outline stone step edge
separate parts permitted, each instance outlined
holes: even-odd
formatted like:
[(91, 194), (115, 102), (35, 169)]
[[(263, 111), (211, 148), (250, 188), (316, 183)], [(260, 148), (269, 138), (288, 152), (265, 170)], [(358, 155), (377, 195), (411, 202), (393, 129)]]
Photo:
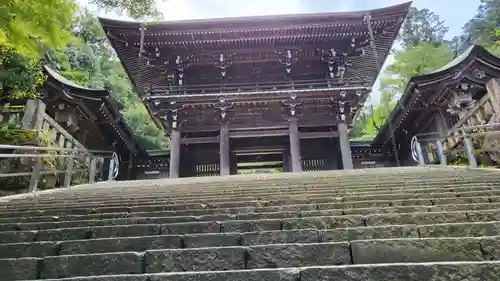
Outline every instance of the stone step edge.
[[(249, 186), (249, 188), (233, 187), (229, 187), (226, 189), (222, 189), (210, 186), (210, 189), (205, 186), (201, 189), (196, 189), (195, 187), (177, 188), (168, 188), (161, 186), (155, 187), (150, 189), (139, 186), (135, 187), (130, 187), (130, 190), (122, 190), (123, 187), (110, 187), (97, 190), (100, 192), (92, 192), (87, 189), (81, 189), (79, 193), (73, 189), (73, 193), (65, 192), (69, 196), (61, 198), (65, 200), (74, 198), (70, 196), (74, 195), (77, 199), (80, 196), (89, 193), (94, 196), (101, 195), (109, 195), (109, 190), (114, 189), (119, 194), (135, 193), (140, 190), (144, 192), (151, 191), (156, 191), (160, 189), (163, 194), (169, 194), (174, 195), (185, 192), (190, 193), (194, 191), (200, 194), (215, 194), (226, 195), (231, 192), (240, 191), (251, 192), (257, 190), (282, 189), (286, 190), (291, 188), (302, 189), (314, 189), (316, 186), (307, 186), (317, 184), (319, 184), (314, 181), (301, 184), (283, 185), (274, 185), (263, 188), (257, 188)], [(486, 179), (484, 177), (460, 179), (452, 179), (446, 178), (439, 181), (426, 181), (424, 182), (426, 186), (444, 184), (462, 184), (491, 183), (496, 183), (497, 176)], [(396, 182), (393, 180), (386, 182), (375, 181), (375, 186), (404, 186), (422, 185), (422, 179), (416, 179), (415, 182), (401, 181), (403, 182)], [(343, 186), (350, 188), (373, 186), (373, 184), (366, 184), (366, 182), (362, 182), (358, 185), (337, 184), (329, 182), (330, 183), (321, 183), (320, 186), (325, 187), (340, 188)], [(40, 191), (38, 195), (44, 195), (45, 191)], [(15, 203), (22, 203), (17, 200), (14, 200)], [(56, 189), (60, 191), (62, 189)]]
[[(390, 214), (434, 213), (453, 212), (490, 212), (500, 209), (500, 202), (495, 203), (477, 203), (455, 204), (418, 205), (391, 206), (377, 207), (332, 209), (298, 210), (294, 211), (262, 212), (230, 213), (216, 213), (194, 216), (130, 216), (135, 213), (127, 213), (129, 216), (125, 216), (113, 218), (105, 218), (82, 220), (67, 220), (59, 221), (57, 216), (45, 216), (54, 219), (53, 221), (33, 222), (0, 222), (0, 226), (10, 225), (18, 227), (22, 225), (31, 225), (51, 223), (68, 223), (73, 222), (78, 223), (98, 221), (105, 222), (112, 222), (116, 220), (126, 219), (137, 220), (179, 218), (186, 218), (186, 222), (171, 222), (174, 223), (217, 222), (212, 220), (203, 220), (204, 217), (227, 216), (228, 220), (216, 220), (221, 222), (226, 221), (249, 221), (249, 219), (239, 219), (238, 216), (261, 215), (272, 214), (276, 215), (283, 214), (284, 216), (279, 218), (267, 218), (263, 217), (254, 219), (255, 220), (278, 219), (289, 219), (315, 217), (324, 217), (319, 215), (311, 216), (302, 216), (304, 214), (318, 212), (330, 213), (339, 212), (338, 214), (323, 215), (326, 216), (336, 216), (365, 215), (363, 216)], [(491, 204), (492, 208), (480, 209), (468, 209), (452, 210), (432, 211), (432, 208), (438, 208), (444, 206), (475, 206), (482, 205), (487, 206)], [(409, 209), (414, 208), (427, 209), (426, 212), (419, 211), (409, 212), (376, 212), (381, 210), (398, 209)], [(367, 214), (345, 213), (348, 212), (354, 212), (357, 210), (372, 210), (376, 213)], [(297, 212), (300, 216), (285, 216)], [(114, 224), (96, 225), (97, 226), (113, 226)], [(93, 225), (89, 225), (84, 227), (93, 227)], [(495, 205), (499, 205), (499, 207), (493, 207)], [(61, 229), (57, 227), (52, 229)], [(194, 220), (187, 220), (189, 219), (196, 219)], [(125, 214), (123, 213), (116, 213), (119, 214)]]
[(73, 256), (77, 257), (86, 256), (101, 256), (117, 254), (117, 255), (124, 254), (133, 254), (141, 256), (147, 253), (154, 252), (190, 252), (202, 250), (219, 249), (243, 249), (248, 250), (254, 248), (262, 248), (276, 246), (284, 247), (291, 246), (305, 246), (305, 247), (313, 245), (347, 245), (359, 243), (382, 242), (393, 242), (406, 241), (410, 242), (423, 241), (440, 241), (479, 240), (493, 240), (500, 239), (500, 236), (488, 236), (472, 237), (466, 236), (464, 237), (444, 237), (410, 238), (401, 238), (379, 239), (370, 239), (346, 241), (309, 243), (291, 243), (269, 244), (258, 245), (238, 246), (228, 246), (206, 247), (183, 248), (165, 249), (152, 249), (144, 251), (126, 251), (122, 252), (100, 253), (72, 254), (53, 256), (48, 256), (36, 258), (31, 257), (15, 258), (5, 258), (0, 260), (25, 259), (38, 259), (42, 260), (51, 257), (56, 258), (60, 258)]
[[(117, 206), (105, 207), (91, 207), (53, 208), (40, 209), (37, 212), (41, 213), (42, 211), (51, 212), (61, 212), (75, 210), (91, 210), (96, 209), (93, 213), (98, 212), (98, 209), (141, 208), (166, 206), (165, 211), (169, 211), (168, 207), (176, 207), (189, 206), (186, 209), (176, 209), (179, 210), (187, 210), (191, 206), (208, 206), (211, 208), (199, 208), (202, 209), (222, 209), (215, 206), (215, 204), (224, 205), (229, 205), (234, 204), (239, 206), (236, 207), (243, 207), (250, 203), (247, 207), (252, 207), (252, 203), (264, 204), (262, 207), (271, 206), (291, 205), (289, 201), (298, 201), (293, 203), (296, 204), (303, 201), (322, 200), (329, 200), (321, 203), (342, 203), (368, 201), (377, 201), (382, 199), (370, 199), (370, 197), (387, 196), (388, 198), (400, 196), (410, 196), (408, 193), (403, 192), (399, 193), (389, 193), (362, 195), (332, 196), (331, 198), (319, 197), (314, 197), (303, 199), (261, 200), (237, 201), (227, 201), (206, 203), (164, 204), (163, 203), (121, 207)], [(393, 198), (390, 200), (407, 200), (414, 199), (429, 200), (447, 198), (454, 198), (452, 197), (442, 197), (444, 196), (454, 194), (456, 198), (485, 197), (493, 197), (500, 196), (500, 189), (488, 189), (488, 190), (456, 192), (452, 192), (420, 193), (410, 194), (416, 197), (410, 198)], [(11, 212), (6, 212), (0, 211), (0, 218), (9, 218), (9, 215), (23, 215), (23, 213), (29, 213), (34, 211), (32, 210), (8, 210)], [(361, 196), (365, 200), (353, 201), (345, 201), (351, 199), (360, 199)], [(487, 194), (489, 193), (498, 193), (498, 195)], [(472, 194), (477, 196), (466, 196)], [(312, 203), (320, 204), (320, 202), (314, 202)], [(269, 203), (273, 203), (270, 205), (265, 205)], [(234, 207), (225, 207), (229, 209)], [(425, 197), (427, 196), (435, 196), (433, 197)], [(174, 209), (169, 209), (173, 211)]]
[[(37, 258), (0, 259), (0, 263), (18, 263), (22, 264), (24, 261), (37, 263), (36, 272), (38, 277), (40, 271), (45, 271), (45, 262), (54, 259), (59, 262), (67, 259), (72, 260), (69, 264), (74, 266), (80, 258), (85, 257), (85, 260), (95, 258), (98, 260), (107, 260), (108, 258), (112, 260), (134, 256), (138, 267), (136, 274), (142, 274), (147, 273), (148, 263), (152, 262), (153, 272), (162, 271), (161, 266), (155, 265), (155, 260), (162, 258), (162, 254), (172, 255), (174, 257), (183, 253), (189, 253), (200, 252), (211, 253), (209, 256), (218, 251), (224, 252), (233, 251), (237, 256), (231, 256), (231, 259), (237, 258), (240, 262), (235, 263), (244, 268), (230, 268), (228, 269), (242, 270), (251, 268), (255, 266), (247, 266), (255, 254), (259, 256), (259, 249), (274, 248), (278, 248), (283, 249), (287, 247), (293, 248), (297, 247), (308, 250), (318, 247), (325, 247), (328, 251), (332, 251), (337, 261), (327, 259), (325, 263), (334, 262), (341, 262), (341, 264), (356, 264), (360, 265), (373, 264), (379, 264), (372, 259), (368, 258), (367, 262), (363, 262), (364, 256), (362, 245), (377, 244), (372, 242), (383, 242), (387, 244), (401, 242), (408, 242), (407, 246), (411, 246), (422, 241), (460, 241), (458, 245), (468, 245), (467, 249), (459, 249), (452, 253), (458, 253), (468, 250), (476, 252), (474, 256), (471, 260), (478, 261), (489, 261), (488, 255), (481, 250), (483, 243), (494, 242), (500, 237), (472, 237), (415, 239), (411, 238), (399, 239), (373, 240), (364, 240), (348, 242), (339, 242), (317, 243), (304, 244), (300, 243), (251, 246), (214, 247), (183, 249), (165, 249), (149, 250), (142, 252), (105, 253), (52, 256)], [(438, 242), (439, 254), (448, 254), (446, 245), (452, 247), (449, 243), (444, 246)], [(393, 260), (390, 257), (386, 263), (402, 263), (403, 261), (398, 258)], [(434, 257), (426, 257), (425, 254), (422, 261), (435, 262)], [(424, 244), (423, 249), (436, 249), (432, 244)], [(265, 268), (270, 265), (266, 263), (262, 265), (257, 264), (257, 268)], [(279, 261), (284, 262), (284, 256), (277, 255)], [(404, 245), (403, 249), (398, 247), (398, 251), (404, 251)], [(322, 264), (322, 266), (329, 266), (329, 264)], [(419, 262), (418, 258), (414, 262)], [(406, 257), (400, 257), (402, 260)], [(175, 270), (175, 266), (171, 267)]]
[[(79, 277), (56, 279), (45, 279), (45, 281), (71, 281), (76, 280), (81, 281), (85, 280), (92, 281), (125, 281), (137, 277), (146, 277), (142, 281), (152, 281), (169, 280), (169, 276), (174, 280), (184, 280), (203, 281), (207, 280), (207, 276), (219, 276), (221, 277), (208, 280), (220, 280), (224, 281), (231, 280), (241, 281), (250, 280), (302, 281), (310, 281), (321, 280), (319, 274), (334, 277), (329, 279), (334, 281), (347, 280), (344, 278), (349, 277), (349, 281), (366, 281), (366, 274), (375, 269), (379, 269), (377, 273), (384, 272), (380, 279), (372, 279), (375, 280), (384, 280), (394, 272), (401, 276), (405, 275), (409, 277), (411, 273), (417, 278), (407, 279), (410, 281), (420, 281), (418, 273), (423, 272), (422, 277), (427, 277), (432, 276), (432, 279), (424, 279), (427, 281), (460, 281), (452, 278), (447, 278), (446, 274), (455, 273), (460, 269), (465, 267), (482, 268), (476, 272), (470, 273), (468, 277), (477, 279), (482, 277), (483, 272), (492, 272), (491, 277), (500, 275), (500, 261), (456, 261), (452, 262), (403, 263), (402, 263), (354, 265), (343, 265), (299, 267), (268, 269), (254, 269), (218, 271), (197, 271), (165, 273), (157, 273), (130, 275), (102, 275), (83, 278)], [(355, 271), (352, 273), (346, 276), (346, 272)], [(428, 275), (429, 270), (434, 274)], [(310, 274), (315, 271), (320, 273)], [(366, 272), (362, 272), (363, 268)], [(250, 279), (257, 277), (257, 279)]]
[[(324, 171), (320, 172), (294, 173), (288, 173), (285, 176), (281, 175), (270, 179), (268, 175), (266, 180), (287, 179), (293, 180), (293, 178), (300, 179), (307, 175), (313, 180), (317, 177), (323, 176), (330, 174), (330, 178), (332, 173), (331, 171)], [(221, 179), (218, 177), (207, 177), (200, 179), (196, 178), (196, 180), (189, 178), (189, 180), (183, 179), (167, 180), (168, 185), (184, 184), (208, 182), (214, 181), (219, 182), (228, 182), (228, 179)], [(99, 182), (101, 183), (79, 185), (70, 187), (68, 191), (76, 190), (84, 188), (87, 189), (100, 189), (110, 184), (106, 182)], [(26, 193), (22, 194), (12, 195), (0, 198), (0, 203), (19, 199), (28, 198), (34, 195), (30, 193)], [(421, 173), (431, 171), (449, 171), (454, 169), (449, 167), (439, 168), (435, 167), (423, 169), (418, 169), (415, 167), (409, 167), (404, 170), (411, 170)], [(255, 176), (251, 175), (251, 176), (246, 175), (244, 181), (252, 181), (255, 183), (256, 178), (258, 179), (262, 179), (263, 175)], [(342, 175), (356, 173), (358, 178), (360, 173), (364, 173), (365, 169), (357, 169), (353, 171), (342, 172)], [(38, 192), (45, 194), (49, 194), (61, 192), (61, 189), (51, 189)], [(478, 169), (472, 171), (474, 173), (494, 174), (494, 172)], [(378, 168), (378, 172), (388, 171), (395, 168)], [(231, 182), (236, 183), (236, 177), (232, 176), (230, 177)], [(136, 181), (136, 183), (142, 182), (139, 185), (147, 187), (144, 181)], [(149, 181), (150, 184), (157, 185), (153, 181)], [(470, 173), (471, 171), (465, 171), (466, 173)], [(126, 184), (121, 186), (126, 187)]]
[[(133, 240), (147, 237), (152, 239), (157, 238), (179, 238), (182, 240), (186, 238), (195, 237), (224, 236), (239, 236), (240, 240), (244, 235), (261, 235), (278, 233), (297, 232), (304, 232), (309, 233), (314, 232), (318, 232), (318, 240), (310, 243), (301, 242), (295, 243), (274, 243), (270, 244), (238, 245), (233, 246), (241, 246), (245, 247), (265, 245), (298, 244), (322, 243), (364, 241), (371, 240), (375, 241), (380, 240), (417, 239), (435, 239), (440, 238), (444, 239), (465, 238), (500, 237), (500, 233), (497, 235), (475, 236), (459, 236), (437, 237), (422, 237), (420, 232), (417, 232), (418, 237), (402, 238), (403, 237), (387, 238), (377, 238), (331, 241), (322, 241), (319, 232), (338, 232), (354, 230), (382, 230), (392, 228), (405, 228), (409, 229), (413, 228), (417, 230), (420, 228), (433, 227), (456, 226), (494, 225), (500, 226), (500, 221), (484, 221), (479, 222), (470, 222), (431, 224), (403, 224), (349, 227), (330, 229), (307, 228), (297, 229), (278, 230), (266, 231), (240, 232), (206, 233), (176, 234), (153, 235), (145, 236), (134, 236), (102, 238), (80, 239), (56, 241), (36, 241), (12, 243), (0, 243), (0, 246), (16, 246), (40, 244), (45, 244), (49, 243), (57, 246), (64, 243), (70, 243), (118, 240)], [(174, 249), (194, 249), (192, 248), (182, 248), (187, 244), (181, 241), (179, 247)], [(200, 248), (214, 248), (212, 247), (197, 247)]]
[[(471, 213), (481, 213), (481, 211), (448, 211), (444, 212), (427, 212), (405, 213), (385, 213), (365, 215), (355, 215), (333, 216), (315, 216), (299, 218), (264, 219), (248, 220), (238, 220), (216, 221), (192, 222), (188, 222), (156, 224), (137, 224), (119, 225), (97, 226), (72, 227), (40, 230), (0, 231), (0, 233), (12, 233), (27, 232), (34, 233), (53, 230), (59, 231), (64, 230), (86, 230), (90, 231), (95, 228), (131, 227), (138, 226), (144, 227), (151, 226), (159, 227), (160, 228), (164, 226), (177, 226), (201, 223), (218, 225), (221, 230), (224, 223), (241, 223), (264, 222), (271, 222), (269, 221), (279, 222), (282, 227), (283, 223), (283, 220), (296, 220), (300, 219), (307, 220), (312, 220), (325, 218), (329, 219), (336, 218), (355, 217), (365, 221), (365, 227), (374, 226), (382, 226), (384, 225), (366, 225), (366, 219), (370, 217), (385, 216), (390, 216), (413, 215), (417, 214), (428, 215), (434, 215), (438, 214), (441, 215), (445, 214), (454, 215), (463, 215), (467, 220)], [(457, 223), (471, 223), (474, 221), (461, 221)], [(208, 233), (229, 233), (227, 232), (205, 232)], [(275, 229), (278, 230), (294, 230), (292, 229)], [(344, 227), (340, 227), (338, 228), (332, 228), (332, 229), (346, 228)], [(500, 211), (497, 209), (491, 209), (494, 211)], [(187, 233), (191, 235), (196, 233)], [(393, 224), (389, 224), (385, 226), (389, 226)], [(489, 221), (481, 221), (484, 222), (491, 222)], [(162, 235), (159, 233), (155, 235)], [(301, 227), (296, 229), (302, 229)], [(170, 234), (176, 234), (175, 232)]]
[[(470, 184), (465, 185), (454, 185), (435, 187), (406, 188), (402, 187), (384, 188), (369, 187), (361, 189), (338, 188), (328, 188), (316, 190), (302, 189), (298, 189), (297, 191), (285, 190), (277, 192), (271, 192), (251, 194), (238, 196), (233, 196), (221, 195), (205, 197), (189, 197), (189, 201), (187, 198), (171, 197), (167, 195), (162, 195), (147, 197), (136, 197), (127, 199), (126, 197), (109, 197), (107, 198), (97, 197), (104, 200), (92, 200), (91, 203), (83, 206), (94, 207), (101, 205), (112, 206), (127, 203), (141, 204), (146, 203), (151, 199), (159, 203), (163, 201), (174, 202), (180, 201), (188, 203), (193, 202), (201, 202), (213, 199), (215, 200), (223, 197), (226, 199), (237, 199), (242, 200), (253, 199), (257, 200), (261, 197), (272, 196), (284, 196), (288, 198), (298, 197), (310, 194), (315, 196), (330, 195), (342, 196), (348, 194), (368, 195), (373, 194), (380, 194), (384, 192), (398, 191), (413, 192), (417, 194), (432, 190), (470, 189), (477, 188), (479, 184)], [(20, 211), (20, 207), (27, 208), (33, 208), (34, 205), (38, 207), (50, 207), (57, 208), (74, 207), (81, 203), (89, 203), (89, 198), (76, 200), (64, 199), (66, 200), (43, 201), (43, 203), (38, 202), (34, 202), (0, 206), (0, 211), (7, 211), (11, 210)], [(496, 182), (496, 184), (487, 184), (481, 183), (479, 187), (488, 190), (500, 190), (500, 184)], [(224, 201), (216, 201), (219, 202), (226, 202)], [(234, 201), (226, 201), (229, 202), (236, 202)]]

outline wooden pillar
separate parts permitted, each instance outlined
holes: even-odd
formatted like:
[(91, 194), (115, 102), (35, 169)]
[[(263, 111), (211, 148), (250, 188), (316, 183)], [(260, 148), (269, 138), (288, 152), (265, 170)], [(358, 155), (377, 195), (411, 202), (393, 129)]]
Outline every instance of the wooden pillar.
[(230, 153), (229, 136), (229, 132), (228, 125), (226, 124), (221, 124), (220, 133), (220, 175), (223, 176), (230, 175)]
[(494, 78), (489, 81), (486, 86), (488, 95), (492, 105), (494, 111), (497, 116), (500, 116), (500, 78)]
[(282, 154), (283, 170), (283, 172), (289, 172), (291, 171), (290, 166), (290, 155), (288, 151), (289, 150), (285, 150)]
[(298, 172), (302, 171), (300, 145), (300, 140), (297, 119), (291, 119), (289, 123), (289, 137), (290, 143), (291, 165), (291, 171), (294, 172)]
[(353, 163), (349, 141), (347, 124), (343, 123), (338, 124), (339, 141), (340, 149), (342, 157), (343, 169), (347, 170), (348, 169), (353, 169)]
[(170, 157), (169, 174), (169, 178), (178, 178), (179, 176), (180, 158), (180, 138), (181, 134), (179, 130), (175, 129), (172, 129), (170, 147)]

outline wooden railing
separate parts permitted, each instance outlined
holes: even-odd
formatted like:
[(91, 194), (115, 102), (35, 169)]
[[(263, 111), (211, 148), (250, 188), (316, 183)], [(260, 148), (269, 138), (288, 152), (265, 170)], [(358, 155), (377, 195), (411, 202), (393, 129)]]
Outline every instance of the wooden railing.
[[(9, 148), (10, 143), (0, 143), (3, 149), (0, 153), (0, 180), (16, 177), (20, 179), (21, 184), (29, 180), (29, 190), (33, 190), (40, 186), (31, 182), (29, 178), (33, 179), (35, 173), (37, 179), (41, 184), (42, 188), (66, 187), (76, 184), (93, 182), (100, 179), (105, 179), (102, 175), (102, 170), (105, 160), (109, 158), (109, 163), (116, 161), (112, 152), (99, 151), (88, 151), (81, 143), (50, 116), (45, 111), (45, 104), (39, 100), (29, 100), (24, 107), (7, 107), (0, 109), (0, 126), (7, 126), (15, 130), (28, 133), (33, 136), (32, 140), (19, 146), (13, 146)], [(112, 171), (116, 171), (116, 164), (114, 163), (109, 165)], [(110, 165), (114, 165), (113, 170)]]
[(448, 136), (444, 144), (446, 150), (450, 150), (463, 143), (464, 138), (462, 133), (460, 133), (460, 128), (482, 125), (487, 124), (491, 121), (492, 117), (495, 115), (493, 102), (487, 93), (480, 101), (461, 118), (458, 121), (449, 131)]
[(437, 132), (417, 134), (412, 140), (412, 151), (414, 159), (421, 164), (434, 164), (439, 163), (443, 165), (451, 164), (455, 163), (456, 165), (467, 163), (472, 167), (477, 167), (479, 164), (489, 166), (497, 166), (500, 162), (500, 79), (492, 79), (487, 85), (487, 93), (478, 101), (476, 105), (467, 112), (443, 135)]

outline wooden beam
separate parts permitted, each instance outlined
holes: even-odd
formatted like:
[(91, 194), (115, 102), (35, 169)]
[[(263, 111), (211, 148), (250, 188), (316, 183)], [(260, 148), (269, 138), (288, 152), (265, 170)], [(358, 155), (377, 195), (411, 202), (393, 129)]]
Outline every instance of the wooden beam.
[(266, 130), (248, 131), (230, 132), (229, 134), (230, 138), (240, 138), (255, 137), (259, 137), (280, 136), (286, 136), (289, 134), (288, 130), (282, 130)]
[(339, 136), (338, 132), (334, 131), (328, 131), (326, 132), (301, 132), (299, 135), (301, 139), (307, 139), (326, 138), (332, 138), (337, 137)]
[(181, 144), (194, 144), (213, 143), (219, 143), (220, 141), (219, 135), (215, 137), (197, 137), (183, 138), (179, 141), (181, 141)]
[(246, 155), (255, 154), (260, 154), (276, 152), (281, 152), (286, 150), (287, 148), (283, 146), (278, 146), (274, 145), (272, 146), (256, 146), (241, 148), (237, 148), (232, 150), (232, 153), (237, 154), (248, 154)]

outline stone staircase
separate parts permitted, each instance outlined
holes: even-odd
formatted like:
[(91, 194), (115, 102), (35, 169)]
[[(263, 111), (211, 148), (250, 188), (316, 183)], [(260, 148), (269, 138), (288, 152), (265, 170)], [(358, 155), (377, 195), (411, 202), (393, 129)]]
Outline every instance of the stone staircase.
[(433, 167), (388, 168), (331, 172), (296, 173), (169, 180), (103, 183), (87, 186), (41, 192), (38, 196), (3, 200), (0, 204), (0, 281), (44, 279), (82, 281), (251, 281), (386, 281), (390, 280), (423, 281), (500, 280), (500, 172), (495, 170)]

